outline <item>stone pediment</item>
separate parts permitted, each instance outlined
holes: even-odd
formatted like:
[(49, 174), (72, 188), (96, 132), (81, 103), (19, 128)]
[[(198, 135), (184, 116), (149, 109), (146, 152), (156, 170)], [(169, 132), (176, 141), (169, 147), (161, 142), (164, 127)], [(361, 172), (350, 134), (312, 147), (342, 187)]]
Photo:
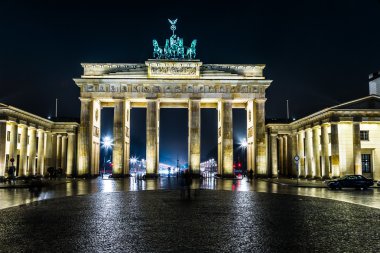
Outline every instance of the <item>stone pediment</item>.
[(368, 109), (371, 110), (376, 109), (380, 109), (380, 97), (375, 95), (371, 95), (363, 98), (347, 102), (331, 108), (331, 109), (336, 110), (364, 110)]

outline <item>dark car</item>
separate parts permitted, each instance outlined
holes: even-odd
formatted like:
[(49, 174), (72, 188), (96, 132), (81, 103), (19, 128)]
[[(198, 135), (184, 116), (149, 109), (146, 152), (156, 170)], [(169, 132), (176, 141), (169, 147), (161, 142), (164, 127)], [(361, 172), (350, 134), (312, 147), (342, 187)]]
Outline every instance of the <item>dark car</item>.
[(360, 188), (366, 189), (374, 184), (373, 180), (372, 179), (368, 179), (361, 175), (346, 175), (342, 177), (334, 180), (332, 180), (327, 182), (327, 186), (331, 189), (353, 188), (361, 189)]

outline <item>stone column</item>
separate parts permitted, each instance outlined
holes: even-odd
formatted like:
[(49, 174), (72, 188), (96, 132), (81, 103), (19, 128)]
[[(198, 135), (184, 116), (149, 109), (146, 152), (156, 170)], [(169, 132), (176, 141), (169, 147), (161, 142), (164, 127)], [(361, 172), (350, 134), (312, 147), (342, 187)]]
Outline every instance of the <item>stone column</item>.
[(18, 126), (16, 122), (9, 122), (10, 126), (10, 139), (9, 152), (9, 156), (10, 160), (12, 157), (14, 160), (14, 166), (18, 165), (17, 164), (17, 142), (18, 130)]
[(44, 167), (43, 174), (46, 174), (47, 170), (47, 168), (52, 167), (54, 166), (53, 161), (53, 157), (52, 138), (52, 134), (50, 131), (46, 131), (48, 132), (45, 132), (45, 148), (44, 159), (45, 159), (44, 163)]
[(279, 173), (280, 175), (284, 175), (284, 139), (282, 135), (280, 138), (279, 136)]
[(308, 128), (305, 130), (306, 134), (306, 145), (305, 149), (306, 153), (306, 164), (305, 173), (307, 178), (311, 178), (312, 177), (313, 167), (313, 152), (312, 133), (312, 129), (310, 128)]
[(328, 132), (329, 124), (325, 123), (323, 123), (321, 128), (322, 144), (321, 142), (322, 161), (321, 168), (322, 166), (322, 179), (326, 179), (330, 177), (329, 175), (330, 167), (329, 152), (328, 148), (329, 142)]
[(297, 151), (300, 158), (299, 165), (299, 176), (301, 177), (305, 177), (305, 151), (304, 142), (305, 134), (304, 130), (300, 130), (298, 133), (298, 140)]
[(51, 138), (52, 147), (51, 145), (52, 153), (52, 157), (51, 164), (52, 164), (51, 166), (57, 169), (57, 157), (58, 141), (58, 137), (56, 133), (52, 133)]
[[(247, 162), (247, 171), (255, 169), (255, 134), (254, 130), (255, 128), (255, 124), (254, 117), (255, 119), (254, 112), (254, 102), (255, 101), (251, 100), (247, 102), (246, 110), (247, 114), (247, 158), (246, 156)], [(277, 176), (277, 172), (276, 170), (276, 174)]]
[(256, 156), (255, 160), (256, 164), (255, 165), (255, 169), (254, 173), (258, 176), (267, 176), (268, 174), (267, 166), (266, 161), (266, 145), (265, 122), (265, 104), (266, 98), (259, 98), (254, 100), (254, 107), (255, 137), (255, 156)]
[(61, 139), (61, 162), (60, 166), (63, 170), (63, 172), (66, 172), (67, 168), (67, 136), (62, 136)]
[(18, 176), (27, 176), (27, 151), (28, 133), (28, 129), (26, 125), (22, 124), (19, 125), (19, 126), (21, 130), (20, 143), (20, 161), (18, 171)]
[(75, 156), (74, 158), (75, 145), (76, 137), (75, 133), (68, 133), (67, 153), (67, 157), (66, 174), (68, 176), (73, 176), (74, 172)]
[(335, 177), (339, 177), (340, 175), (340, 167), (339, 148), (339, 144), (338, 127), (338, 123), (336, 122), (332, 122), (331, 125), (331, 158), (332, 176)]
[(232, 103), (229, 101), (218, 101), (218, 119), (219, 117), (218, 124), (218, 165), (221, 169), (221, 173), (223, 177), (233, 177), (233, 132), (232, 109)]
[(92, 117), (91, 112), (91, 100), (84, 98), (80, 98), (81, 102), (80, 128), (79, 130), (78, 151), (78, 176), (82, 176), (90, 173), (91, 155), (91, 147), (92, 143), (91, 128)]
[(56, 137), (57, 143), (56, 147), (57, 145), (56, 152), (56, 162), (55, 167), (56, 169), (61, 168), (63, 167), (61, 167), (62, 159), (62, 136), (61, 134), (57, 134)]
[(45, 141), (45, 135), (43, 130), (42, 129), (38, 129), (37, 131), (38, 137), (38, 148), (37, 163), (37, 174), (42, 175), (44, 174), (44, 157), (45, 149), (44, 145)]
[(288, 175), (288, 137), (289, 136), (285, 135), (283, 137), (283, 175), (286, 176)]
[(314, 126), (312, 129), (313, 139), (313, 167), (314, 171), (312, 172), (312, 176), (315, 178), (321, 178), (321, 174), (320, 157), (320, 134), (321, 130), (319, 124), (318, 126)]
[(361, 149), (360, 130), (360, 122), (353, 122), (353, 148), (354, 164), (355, 168), (354, 169), (356, 175), (361, 175), (362, 173), (361, 153)]
[(124, 127), (123, 123), (124, 107), (124, 102), (121, 100), (117, 100), (116, 102), (115, 100), (114, 115), (113, 138), (114, 138), (113, 155), (113, 175), (118, 176), (122, 176), (124, 168), (123, 167), (124, 163), (123, 159), (124, 149), (123, 150), (124, 144), (124, 138), (123, 131)]
[(155, 100), (148, 100), (147, 104), (146, 119), (146, 143), (147, 141), (146, 148), (146, 175), (149, 177), (156, 177), (158, 170), (158, 162), (157, 164), (158, 158), (158, 120), (159, 122), (158, 115), (158, 102)]
[(123, 119), (124, 125), (124, 175), (129, 176), (130, 174), (130, 114), (131, 106), (130, 101), (126, 100), (125, 102), (124, 100), (124, 115)]
[(5, 176), (6, 166), (6, 141), (7, 129), (7, 125), (6, 121), (0, 121), (0, 176)]
[(35, 162), (36, 156), (36, 149), (37, 143), (36, 132), (36, 128), (34, 127), (29, 127), (29, 160), (28, 171), (28, 175), (36, 175), (36, 166)]
[(189, 168), (192, 173), (199, 176), (200, 170), (200, 166), (201, 144), (201, 133), (200, 104), (200, 100), (189, 100), (188, 121), (188, 132), (189, 130), (188, 139), (188, 158)]
[(291, 136), (291, 150), (290, 161), (292, 170), (291, 171), (291, 176), (296, 177), (298, 176), (297, 169), (297, 165), (294, 159), (294, 158), (297, 154), (297, 133), (294, 131)]
[(277, 135), (276, 133), (272, 133), (271, 136), (271, 161), (272, 169), (271, 167), (272, 173), (272, 177), (276, 177), (278, 173), (278, 163), (277, 140)]

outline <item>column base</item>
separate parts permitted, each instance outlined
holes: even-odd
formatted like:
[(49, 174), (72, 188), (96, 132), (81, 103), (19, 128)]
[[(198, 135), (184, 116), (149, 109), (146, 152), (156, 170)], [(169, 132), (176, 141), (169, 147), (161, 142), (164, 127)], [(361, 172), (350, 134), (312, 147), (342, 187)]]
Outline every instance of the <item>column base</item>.
[[(76, 175), (76, 178), (85, 178), (83, 179), (92, 178), (96, 178), (97, 176), (98, 175), (94, 176), (93, 176), (89, 174), (83, 174), (79, 175)], [(48, 175), (45, 177), (50, 177)]]
[(143, 177), (143, 178), (148, 179), (157, 179), (159, 175), (155, 173), (146, 173)]
[(224, 179), (236, 179), (237, 178), (236, 175), (232, 174), (223, 174), (221, 177)]
[(323, 180), (327, 180), (331, 178), (328, 176), (322, 176), (321, 180), (322, 179)]
[(108, 177), (110, 178), (121, 178), (130, 177), (130, 174), (113, 174)]
[(193, 173), (191, 174), (192, 178), (201, 178), (202, 177), (201, 174), (197, 173)]
[(321, 180), (323, 178), (319, 176), (314, 176), (313, 179), (317, 180)]
[[(256, 178), (268, 178), (268, 175), (266, 174), (257, 174), (253, 177)], [(276, 176), (277, 178), (277, 175)]]

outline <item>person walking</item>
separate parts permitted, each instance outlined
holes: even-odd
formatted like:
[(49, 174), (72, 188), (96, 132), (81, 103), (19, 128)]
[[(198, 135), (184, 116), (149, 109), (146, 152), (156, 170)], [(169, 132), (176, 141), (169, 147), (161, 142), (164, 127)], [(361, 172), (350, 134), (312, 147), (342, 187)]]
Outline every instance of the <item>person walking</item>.
[(252, 182), (253, 178), (253, 172), (252, 167), (249, 171), (249, 181)]
[(16, 169), (13, 165), (9, 167), (8, 172), (8, 179), (9, 177), (10, 184), (15, 184), (15, 173)]

